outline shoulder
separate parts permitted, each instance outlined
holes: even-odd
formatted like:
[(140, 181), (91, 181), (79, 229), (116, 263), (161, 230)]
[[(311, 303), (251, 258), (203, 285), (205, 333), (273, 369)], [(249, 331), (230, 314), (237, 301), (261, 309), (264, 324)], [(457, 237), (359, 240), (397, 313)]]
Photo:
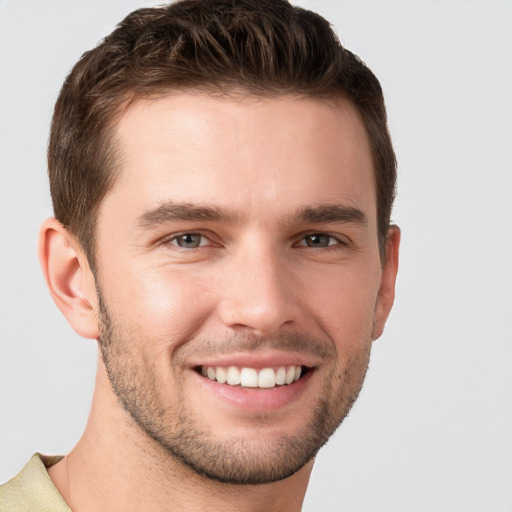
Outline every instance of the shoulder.
[(66, 504), (51, 481), (46, 469), (59, 461), (62, 457), (50, 457), (39, 454), (35, 454), (19, 474), (6, 483), (0, 486), (0, 512), (71, 512), (71, 510)]

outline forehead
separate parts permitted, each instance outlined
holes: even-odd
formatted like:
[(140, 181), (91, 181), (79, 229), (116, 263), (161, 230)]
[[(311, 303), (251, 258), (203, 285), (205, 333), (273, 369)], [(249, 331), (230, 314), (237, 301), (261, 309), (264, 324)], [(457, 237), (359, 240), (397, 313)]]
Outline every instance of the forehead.
[(121, 117), (116, 127), (115, 136), (118, 152), (119, 179), (104, 201), (113, 201), (116, 197), (136, 209), (146, 209), (170, 200), (198, 204), (214, 204), (249, 214), (262, 209), (270, 215), (281, 213), (280, 209), (299, 207), (303, 204), (343, 202), (356, 207), (365, 202), (375, 205), (375, 189), (370, 149), (365, 129), (359, 115), (350, 102), (342, 98), (326, 101), (308, 97), (286, 96), (263, 98), (247, 96), (236, 99), (214, 97), (204, 94), (178, 93), (162, 97), (137, 101)]

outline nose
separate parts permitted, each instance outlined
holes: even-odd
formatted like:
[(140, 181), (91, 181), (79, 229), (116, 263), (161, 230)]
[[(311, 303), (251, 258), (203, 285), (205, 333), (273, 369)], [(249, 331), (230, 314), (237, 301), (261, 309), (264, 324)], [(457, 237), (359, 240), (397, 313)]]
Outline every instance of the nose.
[(289, 264), (279, 251), (271, 250), (264, 250), (243, 251), (232, 257), (223, 274), (223, 281), (220, 285), (222, 289), (222, 298), (218, 308), (219, 314), (223, 324), (233, 330), (242, 331), (248, 334), (260, 337), (271, 335), (286, 325), (292, 325), (297, 322), (300, 317), (300, 307), (298, 297), (298, 287), (294, 286), (294, 282)]

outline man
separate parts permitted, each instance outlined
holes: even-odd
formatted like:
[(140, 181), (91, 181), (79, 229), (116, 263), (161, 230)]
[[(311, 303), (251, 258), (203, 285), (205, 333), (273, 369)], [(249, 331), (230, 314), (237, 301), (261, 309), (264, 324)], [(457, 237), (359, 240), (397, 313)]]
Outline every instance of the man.
[(55, 216), (42, 225), (38, 252), (51, 296), (76, 332), (99, 343), (97, 378), (89, 422), (76, 447), (64, 458), (35, 455), (20, 475), (1, 488), (0, 503), (2, 510), (181, 510), (300, 511), (315, 455), (348, 413), (363, 383), (372, 342), (380, 336), (393, 303), (400, 231), (389, 223), (395, 185), (395, 164), (380, 86), (368, 67), (341, 46), (325, 19), (280, 0), (207, 1), (185, 0), (166, 7), (134, 11), (106, 39), (80, 59), (65, 82), (55, 108), (49, 144), (49, 176)]

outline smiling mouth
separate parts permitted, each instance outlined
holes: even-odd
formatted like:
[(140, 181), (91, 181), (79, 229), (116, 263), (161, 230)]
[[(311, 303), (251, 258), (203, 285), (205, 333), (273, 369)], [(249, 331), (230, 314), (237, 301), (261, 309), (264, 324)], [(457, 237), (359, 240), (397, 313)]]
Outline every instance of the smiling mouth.
[(278, 386), (283, 386), (292, 384), (297, 381), (307, 373), (310, 369), (304, 366), (293, 366), (270, 367), (259, 369), (248, 367), (244, 367), (230, 366), (226, 367), (216, 366), (199, 366), (194, 369), (203, 376), (219, 383), (237, 387), (269, 389)]

